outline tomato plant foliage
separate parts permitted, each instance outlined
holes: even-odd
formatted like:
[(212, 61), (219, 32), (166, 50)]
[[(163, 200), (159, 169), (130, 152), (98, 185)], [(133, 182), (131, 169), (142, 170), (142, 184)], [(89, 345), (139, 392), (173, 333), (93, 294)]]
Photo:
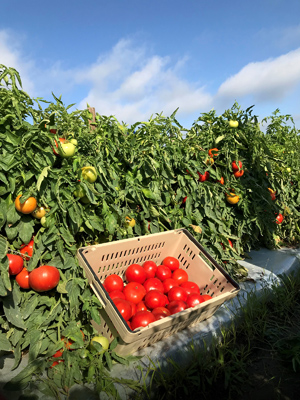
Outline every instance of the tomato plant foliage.
[[(22, 89), (20, 76), (16, 70), (0, 65), (0, 323), (0, 350), (14, 351), (15, 367), (19, 364), (22, 351), (29, 349), (29, 362), (37, 361), (35, 373), (51, 363), (47, 361), (61, 346), (61, 336), (72, 339), (75, 352), (63, 352), (64, 362), (59, 364), (49, 372), (53, 379), (59, 379), (54, 372), (55, 368), (64, 369), (71, 361), (69, 384), (84, 381), (84, 368), (89, 369), (87, 362), (74, 362), (75, 355), (82, 357), (86, 347), (79, 329), (88, 337), (94, 333), (89, 320), (99, 321), (100, 303), (88, 285), (87, 280), (75, 257), (78, 247), (184, 227), (191, 231), (212, 256), (236, 279), (241, 279), (248, 274), (237, 262), (249, 249), (260, 246), (275, 247), (279, 238), (292, 243), (299, 241), (299, 206), (300, 202), (299, 179), (299, 137), (290, 116), (280, 116), (278, 109), (270, 118), (263, 120), (267, 124), (266, 133), (261, 131), (252, 106), (244, 111), (236, 104), (218, 117), (214, 111), (201, 114), (190, 129), (184, 129), (176, 119), (176, 111), (169, 118), (157, 113), (148, 120), (128, 126), (117, 121), (115, 117), (96, 114), (94, 122), (90, 109), (71, 111), (73, 105), (65, 106), (60, 97), (53, 96), (53, 102), (31, 98)], [(23, 262), (29, 272), (41, 265), (53, 265), (60, 270), (60, 281), (56, 289), (42, 293), (21, 289), (8, 272), (7, 252), (19, 254), (22, 246), (34, 238), (33, 256)], [(46, 209), (45, 221), (17, 212), (14, 201), (21, 194), (21, 203), (33, 196), (37, 201), (37, 206)], [(62, 151), (60, 139), (77, 140), (74, 157), (61, 157)], [(244, 174), (238, 179), (233, 175), (231, 165), (234, 160), (242, 162)], [(118, 362), (126, 362), (113, 353), (106, 352), (99, 357), (111, 366), (111, 354)], [(236, 205), (226, 203), (226, 193), (236, 193), (240, 199)], [(87, 180), (82, 176), (85, 167), (93, 168), (95, 179)], [(217, 149), (213, 163), (207, 163), (209, 149)], [(276, 213), (282, 213), (285, 218), (280, 226), (275, 223)], [(206, 182), (199, 182), (199, 174), (210, 173)], [(268, 188), (276, 190), (276, 201), (272, 201)], [(238, 127), (233, 129), (227, 123), (231, 120), (238, 121)], [(136, 220), (133, 227), (126, 223), (126, 217)], [(53, 153), (56, 139), (59, 152)], [(87, 371), (90, 380), (97, 374)], [(218, 183), (223, 176), (224, 184)], [(82, 196), (73, 195), (80, 192)]]

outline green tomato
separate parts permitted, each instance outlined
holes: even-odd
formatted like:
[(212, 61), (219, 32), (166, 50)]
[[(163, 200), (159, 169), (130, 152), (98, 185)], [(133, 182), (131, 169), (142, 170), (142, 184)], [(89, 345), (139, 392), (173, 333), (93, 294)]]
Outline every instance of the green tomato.
[(70, 140), (70, 143), (74, 144), (76, 147), (78, 145), (78, 141), (74, 138)]
[(55, 221), (53, 215), (47, 217), (45, 216), (43, 216), (40, 220), (42, 226), (46, 228), (48, 228), (55, 223)]
[(85, 196), (81, 198), (80, 201), (85, 204), (89, 204), (90, 202), (89, 198), (86, 196)]
[(64, 150), (59, 154), (64, 158), (68, 158), (74, 156), (76, 147), (75, 146), (73, 143), (67, 142), (69, 143), (61, 143), (62, 150)]
[(97, 336), (93, 338), (92, 337), (91, 344), (92, 348), (93, 346), (93, 342), (95, 342), (100, 343), (103, 349), (98, 353), (101, 354), (105, 352), (109, 347), (109, 342), (107, 338), (103, 336)]
[(90, 183), (94, 183), (96, 181), (97, 177), (97, 173), (96, 169), (92, 166), (82, 167), (82, 175), (83, 179), (88, 181)]
[(291, 172), (291, 168), (289, 167), (286, 169), (289, 174)]
[(86, 195), (84, 190), (79, 184), (78, 186), (77, 184), (76, 189), (73, 193), (74, 196), (77, 197), (81, 198), (81, 199), (85, 197)]
[(229, 122), (229, 126), (232, 128), (237, 128), (239, 126), (239, 122), (238, 121), (230, 120)]

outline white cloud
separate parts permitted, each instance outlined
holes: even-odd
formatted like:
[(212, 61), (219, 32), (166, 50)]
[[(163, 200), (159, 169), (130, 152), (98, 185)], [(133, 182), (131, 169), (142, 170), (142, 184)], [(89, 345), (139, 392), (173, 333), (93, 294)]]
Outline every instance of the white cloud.
[(34, 85), (32, 81), (29, 76), (30, 70), (33, 66), (32, 61), (27, 58), (23, 53), (20, 47), (20, 39), (15, 38), (13, 32), (5, 30), (0, 30), (0, 63), (10, 68), (15, 68), (19, 73), (21, 77), (23, 89), (27, 91), (33, 91)]
[(80, 108), (85, 107), (87, 103), (94, 106), (99, 113), (104, 114), (114, 115), (119, 119), (131, 123), (149, 118), (153, 113), (162, 112), (167, 116), (179, 107), (178, 116), (189, 114), (200, 108), (206, 109), (211, 106), (212, 97), (205, 89), (192, 84), (180, 77), (180, 69), (185, 65), (186, 57), (182, 58), (172, 65), (169, 57), (147, 56), (147, 49), (143, 47), (136, 48), (129, 40), (122, 40), (112, 49), (111, 53), (98, 59), (96, 63), (86, 70), (77, 74), (77, 81), (91, 81), (92, 87), (86, 98), (80, 104)]
[[(170, 57), (151, 54), (147, 46), (136, 46), (132, 41), (121, 39), (109, 52), (101, 54), (93, 64), (82, 67), (76, 66), (72, 69), (66, 69), (60, 60), (44, 68), (39, 60), (30, 59), (24, 49), (23, 40), (17, 39), (11, 31), (0, 31), (0, 64), (16, 68), (21, 75), (24, 90), (32, 96), (38, 96), (50, 101), (52, 91), (58, 96), (62, 93), (62, 101), (69, 95), (72, 103), (76, 102), (76, 108), (83, 109), (88, 104), (94, 107), (99, 114), (108, 115), (115, 115), (118, 120), (122, 120), (128, 124), (149, 119), (152, 114), (163, 112), (166, 117), (179, 107), (177, 114), (179, 120), (187, 120), (214, 107), (223, 112), (224, 107), (231, 107), (235, 99), (240, 103), (253, 98), (256, 108), (268, 104), (275, 109), (283, 104), (292, 104), (290, 94), (300, 83), (300, 48), (273, 59), (250, 63), (220, 85), (219, 90), (214, 94), (198, 82), (192, 82), (183, 77), (183, 70), (191, 60), (183, 56), (174, 62)], [(76, 99), (72, 94), (77, 92)]]
[(250, 63), (243, 68), (235, 75), (227, 79), (220, 87), (217, 94), (217, 98), (239, 98), (247, 96), (253, 96), (254, 100), (261, 101), (268, 101), (281, 100), (300, 83), (300, 48), (275, 58), (259, 62)]

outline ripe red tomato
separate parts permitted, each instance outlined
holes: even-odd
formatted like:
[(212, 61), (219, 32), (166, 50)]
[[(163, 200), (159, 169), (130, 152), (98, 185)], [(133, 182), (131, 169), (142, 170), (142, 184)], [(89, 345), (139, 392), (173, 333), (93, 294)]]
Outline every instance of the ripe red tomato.
[(166, 266), (167, 267), (172, 271), (173, 271), (179, 268), (180, 266), (179, 260), (177, 258), (170, 256), (168, 256), (163, 260), (162, 265)]
[(145, 301), (143, 301), (139, 302), (136, 306), (136, 312), (143, 311), (147, 311), (147, 308), (144, 302)]
[(233, 172), (239, 171), (242, 167), (242, 162), (240, 161), (238, 161), (238, 165), (237, 166), (236, 161), (233, 161), (231, 165), (232, 165), (232, 168)]
[(157, 266), (155, 262), (150, 260), (145, 262), (144, 263), (142, 266), (144, 269), (146, 273), (146, 279), (153, 278), (155, 277), (156, 269), (157, 271)]
[(21, 288), (26, 289), (30, 289), (29, 280), (29, 273), (26, 268), (23, 268), (16, 276), (16, 281)]
[(23, 259), (21, 256), (13, 254), (7, 254), (7, 255), (9, 262), (9, 275), (16, 275), (20, 273), (22, 271), (24, 263)]
[(51, 357), (56, 358), (62, 357), (63, 353), (62, 350), (59, 350)]
[(163, 283), (157, 278), (150, 278), (146, 280), (143, 285), (147, 293), (148, 292), (151, 290), (159, 290), (160, 292), (164, 292), (164, 290)]
[(151, 309), (151, 310), (158, 307), (163, 307), (166, 305), (167, 301), (166, 296), (161, 292), (157, 290), (150, 290), (145, 296), (144, 302), (147, 308)]
[(188, 280), (188, 273), (184, 270), (179, 268), (173, 272), (172, 277), (174, 279), (178, 282), (178, 285), (181, 285), (183, 282), (187, 282)]
[(187, 303), (181, 300), (176, 301), (176, 300), (171, 302), (167, 305), (167, 309), (170, 311), (171, 315), (172, 315), (178, 312), (185, 310), (187, 307)]
[(280, 213), (279, 213), (276, 218), (276, 224), (281, 224), (282, 223), (284, 218), (282, 214)]
[(169, 292), (168, 293), (168, 299), (170, 302), (171, 303), (173, 301), (181, 300), (185, 302), (188, 296), (188, 295), (185, 289), (179, 286), (174, 286), (176, 287), (171, 288)]
[(155, 317), (151, 312), (147, 311), (139, 311), (141, 312), (137, 312), (132, 318), (131, 322), (131, 326), (132, 330), (134, 330), (140, 327), (145, 327), (150, 324), (150, 323), (155, 322)]
[(33, 253), (34, 240), (32, 238), (29, 243), (27, 245), (23, 244), (22, 245), (20, 249), (20, 253), (23, 255), (25, 255), (27, 253), (28, 256), (24, 256), (26, 257), (24, 258), (28, 261), (32, 255)]
[(180, 284), (180, 287), (184, 288), (188, 295), (193, 294), (191, 293), (196, 293), (200, 294), (200, 290), (199, 286), (195, 283), (190, 281), (187, 281)]
[(242, 177), (244, 174), (244, 170), (239, 170), (241, 171), (235, 171), (234, 174), (235, 177), (238, 178)]
[(133, 303), (129, 301), (128, 303), (129, 303), (131, 307), (131, 308), (132, 313), (131, 311), (131, 317), (137, 312), (137, 308), (136, 304)]
[(50, 290), (57, 286), (60, 279), (59, 271), (56, 267), (47, 265), (43, 265), (30, 272), (29, 277), (29, 284), (32, 289), (38, 292), (42, 292)]
[(123, 292), (119, 290), (114, 290), (110, 292), (109, 291), (109, 295), (111, 299), (118, 298), (125, 299), (125, 296)]
[(123, 290), (124, 284), (122, 279), (119, 275), (115, 274), (111, 274), (104, 279), (103, 285), (106, 291), (109, 293), (113, 291), (117, 290), (122, 292)]
[(178, 282), (174, 279), (173, 278), (169, 278), (163, 281), (164, 293), (168, 293), (171, 288), (175, 286), (178, 286)]
[(143, 300), (144, 297), (146, 293), (146, 290), (143, 285), (137, 282), (130, 282), (125, 286), (123, 291), (125, 296), (125, 299), (132, 302), (132, 303), (136, 304)]
[(157, 267), (156, 276), (156, 277), (162, 281), (162, 282), (167, 279), (172, 277), (172, 272), (170, 268), (164, 265), (160, 265)]
[(197, 181), (203, 182), (208, 180), (210, 175), (208, 171), (205, 171), (205, 173), (203, 175), (198, 172), (197, 173), (199, 176), (199, 180)]
[(224, 182), (224, 177), (221, 177), (221, 178), (218, 182), (223, 185), (225, 181)]
[(152, 310), (152, 314), (155, 316), (156, 320), (158, 320), (166, 317), (171, 315), (170, 311), (167, 308), (163, 307), (157, 307)]
[(113, 300), (113, 301), (116, 306), (116, 307), (124, 319), (126, 321), (127, 321), (131, 318), (132, 314), (132, 308), (130, 304), (127, 300), (117, 298)]
[(127, 282), (136, 282), (142, 284), (144, 283), (147, 277), (147, 275), (145, 269), (141, 266), (137, 264), (132, 264), (126, 269), (125, 274), (125, 275)]
[(205, 294), (203, 295), (201, 295), (203, 300), (206, 301), (212, 299), (212, 296)]
[(205, 301), (200, 293), (193, 293), (189, 295), (188, 296), (186, 300), (186, 304), (187, 302), (188, 307), (194, 307), (201, 303)]
[(183, 206), (186, 202), (187, 198), (187, 197), (188, 196), (185, 196), (182, 201)]

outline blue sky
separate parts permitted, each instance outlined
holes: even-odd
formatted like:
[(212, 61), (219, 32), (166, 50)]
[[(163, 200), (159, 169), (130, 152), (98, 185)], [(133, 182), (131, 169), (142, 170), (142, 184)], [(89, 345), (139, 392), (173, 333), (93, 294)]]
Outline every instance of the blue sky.
[(51, 92), (62, 97), (64, 104), (76, 103), (76, 108), (83, 109), (89, 103), (99, 114), (115, 115), (118, 120), (131, 124), (138, 121), (148, 120), (152, 114), (161, 113), (168, 117), (178, 106), (177, 118), (188, 129), (201, 113), (214, 109), (220, 114), (237, 100), (243, 109), (255, 104), (254, 113), (261, 118), (268, 116), (278, 107), (282, 114), (291, 114), (300, 130), (300, 0), (254, 0), (250, 1), (222, 0), (201, 1), (158, 0), (64, 1), (51, 0), (52, 2), (10, 0), (1, 5), (0, 22), (0, 64), (15, 68), (20, 72), (24, 89), (33, 97), (41, 97), (51, 101)]

